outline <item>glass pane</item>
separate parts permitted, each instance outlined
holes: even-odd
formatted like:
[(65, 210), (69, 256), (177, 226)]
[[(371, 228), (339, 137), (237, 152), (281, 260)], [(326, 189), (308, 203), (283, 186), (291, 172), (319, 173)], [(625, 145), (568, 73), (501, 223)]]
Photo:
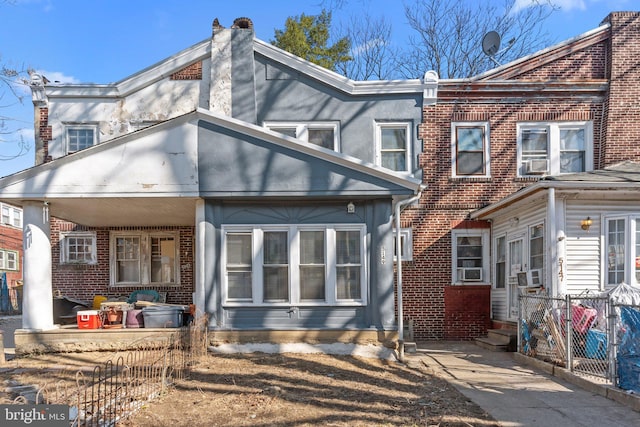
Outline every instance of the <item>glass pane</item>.
[(607, 254), (608, 260), (607, 264), (608, 276), (608, 284), (618, 284), (624, 281), (625, 237), (625, 219), (608, 220), (608, 241)]
[(585, 152), (560, 152), (560, 172), (562, 173), (581, 172), (585, 171)]
[(300, 262), (303, 264), (324, 264), (324, 231), (304, 231), (300, 233)]
[(383, 150), (388, 149), (406, 149), (406, 127), (399, 128), (395, 128), (383, 127), (381, 130), (381, 147)]
[(546, 129), (523, 129), (522, 132), (522, 147), (523, 153), (532, 152), (547, 152), (547, 133)]
[(274, 131), (279, 132), (285, 135), (296, 138), (297, 136), (296, 127), (271, 127), (270, 129)]
[(264, 301), (288, 301), (288, 266), (278, 266), (276, 267), (268, 266), (263, 267), (264, 281)]
[(396, 171), (406, 171), (406, 160), (404, 152), (382, 152), (381, 155), (381, 166), (388, 169)]
[(69, 151), (73, 152), (81, 150), (89, 147), (93, 145), (93, 129), (68, 129), (69, 147)]
[(456, 163), (457, 168), (456, 173), (459, 175), (485, 175), (484, 164), (484, 159), (483, 152), (458, 152)]
[(500, 262), (496, 264), (496, 288), (502, 289), (505, 288), (506, 282), (506, 273), (505, 275), (506, 263), (504, 262)]
[(568, 150), (579, 151), (584, 151), (584, 129), (560, 129), (560, 151)]
[(252, 261), (251, 234), (247, 233), (243, 234), (233, 234), (229, 233), (227, 236), (227, 265), (251, 265)]
[(139, 246), (140, 240), (138, 237), (120, 237), (116, 239), (116, 257), (117, 261), (116, 282), (140, 282)]
[(456, 127), (457, 139), (457, 147), (458, 151), (483, 151), (483, 128)]
[(325, 148), (333, 150), (334, 148), (334, 133), (333, 129), (308, 129), (308, 142), (317, 145), (321, 146)]
[(173, 237), (151, 237), (151, 282), (158, 283), (175, 283), (175, 278), (174, 272), (175, 268), (175, 242)]
[(300, 266), (300, 285), (301, 299), (304, 300), (325, 300), (325, 270), (324, 266)]
[(288, 264), (288, 243), (287, 232), (264, 232), (264, 264)]
[(139, 266), (137, 261), (119, 261), (117, 264), (117, 282), (140, 282)]
[(243, 270), (239, 268), (228, 268), (228, 298), (233, 299), (252, 299), (252, 274), (251, 270)]
[(337, 267), (337, 299), (361, 299), (360, 272), (360, 267)]
[(337, 264), (360, 264), (360, 231), (336, 231), (336, 260)]

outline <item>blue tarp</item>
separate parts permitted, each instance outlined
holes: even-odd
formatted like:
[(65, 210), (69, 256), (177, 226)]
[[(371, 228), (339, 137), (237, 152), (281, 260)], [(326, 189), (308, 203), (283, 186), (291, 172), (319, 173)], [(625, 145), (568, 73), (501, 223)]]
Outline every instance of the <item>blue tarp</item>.
[(6, 272), (2, 272), (0, 275), (0, 312), (5, 313), (10, 313), (12, 308), (9, 295), (9, 291), (6, 276)]
[(618, 365), (618, 386), (623, 389), (640, 393), (640, 310), (630, 307), (620, 306), (620, 317), (623, 331), (618, 349), (617, 359)]

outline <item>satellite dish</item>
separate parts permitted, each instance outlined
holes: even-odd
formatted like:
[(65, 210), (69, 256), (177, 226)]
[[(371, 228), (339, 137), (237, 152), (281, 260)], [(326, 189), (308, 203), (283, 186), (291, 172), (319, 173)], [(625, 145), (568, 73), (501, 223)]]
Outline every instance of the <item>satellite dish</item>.
[(495, 31), (491, 31), (486, 33), (482, 40), (482, 47), (483, 51), (487, 56), (492, 57), (497, 53), (500, 47), (501, 39), (500, 35)]

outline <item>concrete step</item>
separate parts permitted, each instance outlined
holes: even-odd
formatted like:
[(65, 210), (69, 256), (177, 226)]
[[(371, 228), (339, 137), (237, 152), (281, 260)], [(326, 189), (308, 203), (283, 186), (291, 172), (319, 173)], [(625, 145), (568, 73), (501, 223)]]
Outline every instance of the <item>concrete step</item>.
[(517, 331), (509, 329), (493, 329), (488, 331), (487, 337), (480, 337), (475, 340), (476, 344), (484, 348), (494, 351), (498, 351), (515, 352), (517, 349)]

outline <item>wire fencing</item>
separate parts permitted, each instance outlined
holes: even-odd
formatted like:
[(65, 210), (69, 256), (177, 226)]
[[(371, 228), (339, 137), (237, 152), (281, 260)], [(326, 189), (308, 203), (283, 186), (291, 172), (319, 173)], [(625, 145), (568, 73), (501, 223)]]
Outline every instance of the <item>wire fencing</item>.
[[(604, 383), (619, 386), (625, 386), (625, 378), (636, 378), (638, 384), (630, 389), (640, 393), (640, 333), (631, 335), (640, 325), (640, 306), (619, 304), (609, 296), (569, 295), (562, 298), (539, 295), (521, 295), (519, 308), (520, 312), (518, 327), (518, 352), (567, 368), (578, 375), (595, 378)], [(621, 359), (624, 355), (628, 367), (622, 367)], [(630, 315), (620, 316), (623, 310), (629, 310)], [(632, 322), (637, 312), (638, 324)]]
[(176, 381), (188, 379), (192, 365), (207, 353), (207, 336), (208, 322), (205, 315), (187, 326), (178, 329), (170, 338), (137, 341), (134, 345), (135, 349), (103, 364), (79, 369), (75, 373), (73, 382), (61, 380), (43, 386), (38, 389), (34, 402), (29, 402), (23, 397), (17, 398), (13, 403), (24, 403), (68, 405), (70, 425), (75, 427), (94, 426), (113, 426), (131, 416), (147, 402), (165, 393)]

